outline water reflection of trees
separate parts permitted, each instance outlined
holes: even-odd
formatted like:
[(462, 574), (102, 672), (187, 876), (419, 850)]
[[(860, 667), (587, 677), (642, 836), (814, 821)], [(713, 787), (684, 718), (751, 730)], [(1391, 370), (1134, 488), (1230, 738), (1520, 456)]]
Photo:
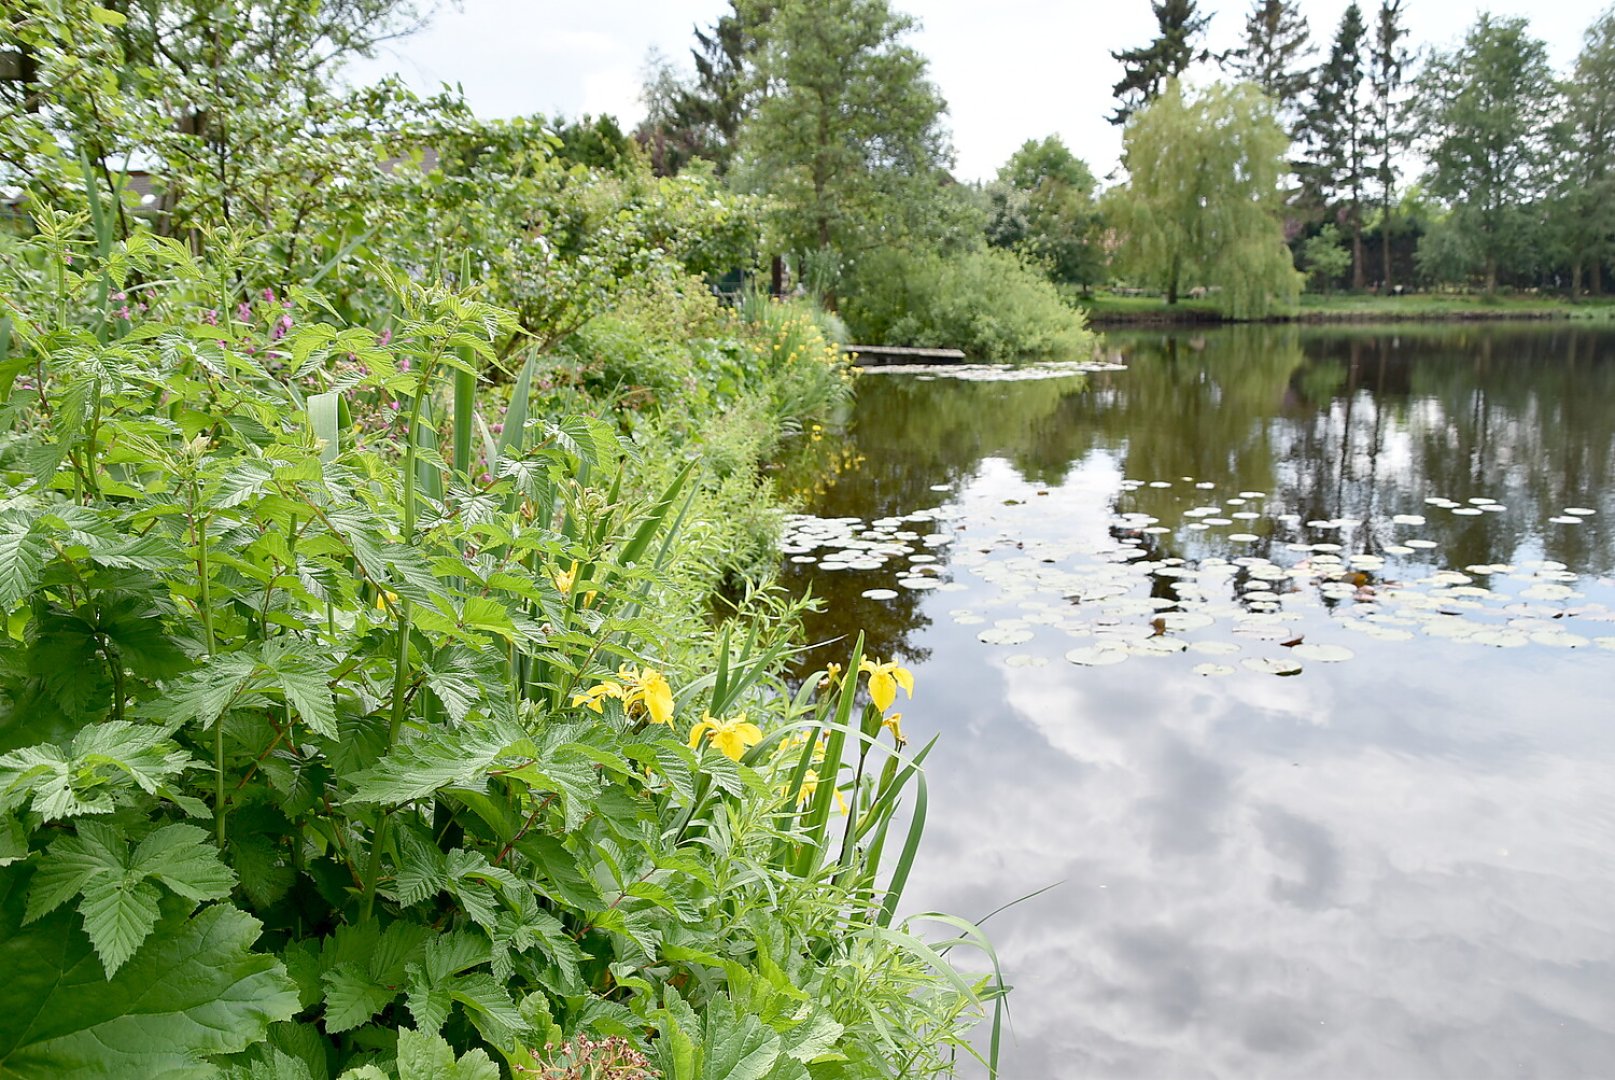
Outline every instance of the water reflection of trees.
[[(1250, 488), (1270, 495), (1245, 508), (1265, 511), (1262, 520), (1197, 533), (1178, 531), (1149, 538), (1153, 552), (1193, 559), (1212, 553), (1269, 554), (1288, 540), (1340, 540), (1335, 534), (1276, 523), (1271, 513), (1293, 513), (1302, 520), (1353, 518), (1367, 523), (1349, 535), (1351, 550), (1376, 552), (1399, 537), (1419, 535), (1440, 544), (1430, 557), (1452, 566), (1526, 558), (1536, 551), (1584, 572), (1608, 573), (1615, 562), (1611, 481), (1615, 465), (1615, 332), (1567, 326), (1466, 326), (1410, 329), (1239, 327), (1211, 331), (1112, 335), (1108, 343), (1128, 363), (1128, 371), (1073, 379), (988, 383), (881, 376), (864, 379), (847, 441), (831, 446), (842, 468), (820, 478), (809, 508), (822, 516), (896, 517), (946, 500), (932, 485), (961, 489), (989, 457), (1007, 460), (1029, 482), (1053, 487), (1095, 450), (1114, 456), (1134, 479), (1172, 481), (1170, 489), (1143, 488), (1118, 496), (1117, 508), (1154, 515), (1176, 529), (1186, 509)], [(862, 589), (891, 583), (891, 570), (814, 574), (813, 586), (831, 609), (808, 629), (823, 634), (863, 625), (875, 651), (915, 656), (907, 635), (921, 617), (918, 593), (880, 604), (861, 599)], [(1423, 504), (1433, 494), (1457, 500), (1490, 495), (1508, 506), (1508, 512), (1461, 516)], [(1576, 504), (1600, 511), (1582, 526), (1552, 525), (1547, 519)], [(1424, 513), (1429, 524), (1411, 532), (1388, 524), (1394, 513)], [(1260, 542), (1229, 550), (1226, 532), (1257, 533)], [(1215, 482), (1215, 491), (1196, 491), (1182, 477)]]

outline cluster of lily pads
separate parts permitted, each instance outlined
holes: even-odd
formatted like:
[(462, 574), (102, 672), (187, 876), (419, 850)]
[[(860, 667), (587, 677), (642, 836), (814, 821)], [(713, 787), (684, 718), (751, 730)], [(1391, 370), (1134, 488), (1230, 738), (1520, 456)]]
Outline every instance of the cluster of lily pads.
[[(1581, 578), (1560, 562), (1541, 559), (1450, 568), (1439, 565), (1435, 541), (1407, 534), (1428, 523), (1424, 514), (1399, 513), (1373, 523), (1381, 533), (1388, 522), (1394, 542), (1369, 544), (1362, 519), (1302, 520), (1299, 515), (1267, 512), (1265, 492), (1245, 491), (1187, 508), (1176, 530), (1138, 509), (1118, 510), (1085, 540), (1038, 533), (1043, 522), (1070, 519), (1024, 509), (1036, 500), (1009, 499), (968, 509), (954, 503), (875, 521), (795, 515), (787, 521), (785, 551), (792, 561), (821, 571), (893, 573), (898, 589), (977, 592), (976, 601), (948, 612), (957, 624), (978, 626), (980, 643), (1007, 648), (1059, 641), (1066, 661), (1083, 666), (1111, 666), (1135, 657), (1186, 655), (1200, 659), (1192, 671), (1203, 676), (1230, 675), (1240, 668), (1273, 675), (1297, 675), (1306, 663), (1338, 663), (1354, 658), (1350, 637), (1402, 642), (1419, 636), (1504, 649), (1528, 645), (1615, 648), (1615, 609), (1586, 597)], [(1461, 502), (1432, 496), (1426, 506), (1465, 517), (1504, 512), (1502, 504), (1483, 496)], [(1054, 650), (1009, 653), (1009, 666), (1042, 666)], [(1567, 507), (1552, 523), (1578, 524), (1596, 513), (1589, 507)], [(1174, 487), (1174, 481), (1124, 480), (1122, 504), (1127, 492)], [(1160, 538), (1176, 532), (1182, 549), (1204, 552), (1193, 559), (1170, 554)], [(891, 600), (897, 589), (881, 586), (862, 590), (869, 601)], [(1200, 494), (1217, 486), (1185, 477), (1176, 484)]]

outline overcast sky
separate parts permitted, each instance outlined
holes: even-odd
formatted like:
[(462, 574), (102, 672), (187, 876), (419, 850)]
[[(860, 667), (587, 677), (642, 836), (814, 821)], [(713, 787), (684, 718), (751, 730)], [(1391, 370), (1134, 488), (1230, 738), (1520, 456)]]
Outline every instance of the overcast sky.
[[(893, 0), (922, 21), (910, 42), (931, 61), (931, 75), (946, 100), (960, 179), (987, 179), (1022, 141), (1056, 133), (1102, 177), (1116, 166), (1120, 133), (1105, 120), (1113, 105), (1111, 88), (1121, 71), (1108, 52), (1148, 42), (1155, 27), (1148, 0)], [(709, 25), (729, 6), (724, 0), (463, 0), (460, 11), (446, 10), (425, 32), (384, 47), (376, 59), (355, 64), (351, 76), (361, 83), (395, 71), (417, 90), (431, 91), (444, 83), (461, 85), (473, 109), (481, 116), (613, 114), (629, 129), (644, 113), (638, 95), (647, 54), (654, 48), (687, 69), (694, 25)], [(1586, 29), (1608, 0), (1405, 0), (1412, 44), (1446, 49), (1456, 43), (1480, 11), (1528, 17), (1561, 72), (1572, 63)], [(1224, 50), (1237, 42), (1252, 0), (1210, 0), (1201, 7), (1213, 12), (1209, 45)], [(1349, 0), (1300, 0), (1316, 41), (1328, 41)], [(1377, 2), (1362, 3), (1370, 21)]]

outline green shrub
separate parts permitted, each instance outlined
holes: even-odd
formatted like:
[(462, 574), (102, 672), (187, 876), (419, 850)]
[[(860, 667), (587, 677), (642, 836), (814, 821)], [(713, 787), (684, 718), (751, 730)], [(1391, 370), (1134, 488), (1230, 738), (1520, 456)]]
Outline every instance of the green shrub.
[(999, 363), (1023, 359), (1086, 359), (1094, 344), (1081, 312), (1065, 304), (1054, 286), (1009, 251), (987, 247), (945, 257), (938, 253), (892, 249), (874, 253), (860, 260), (841, 310), (855, 337), (862, 343), (961, 349), (974, 359)]
[[(500, 431), (481, 417), (476, 378), (515, 316), (462, 294), (373, 270), (395, 299), (389, 335), (322, 319), (316, 297), (243, 287), (243, 265), (142, 236), (112, 248), (79, 241), (81, 221), (42, 213), (40, 241), (19, 254), (44, 276), (0, 280), (12, 315), (0, 360), (0, 615), (0, 960), (15, 1007), (0, 1011), (0, 1073), (383, 1079), (474, 1076), (646, 1060), (670, 1080), (721, 1080), (740, 1069), (776, 1080), (942, 1074), (997, 986), (963, 979), (938, 954), (979, 934), (926, 946), (894, 914), (924, 821), (890, 833), (901, 794), (922, 787), (925, 749), (908, 753), (889, 709), (906, 672), (853, 655), (846, 676), (819, 673), (793, 698), (776, 683), (795, 612), (768, 594), (754, 595), (734, 622), (715, 629), (694, 622), (680, 576), (702, 494), (696, 463), (666, 444), (634, 449), (603, 419), (530, 414), (537, 359), (518, 373)], [(140, 302), (109, 317), (108, 303), (140, 283)]]

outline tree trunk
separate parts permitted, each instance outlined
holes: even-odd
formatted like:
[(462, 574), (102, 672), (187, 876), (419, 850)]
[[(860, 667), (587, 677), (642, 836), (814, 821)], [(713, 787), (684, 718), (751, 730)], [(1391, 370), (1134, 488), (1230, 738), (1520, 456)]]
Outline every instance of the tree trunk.
[(1570, 270), (1569, 295), (1572, 302), (1581, 296), (1581, 286), (1583, 271), (1583, 261), (1579, 252), (1572, 260)]
[(1360, 207), (1354, 207), (1352, 214), (1353, 276), (1353, 292), (1362, 292), (1366, 285), (1365, 261), (1362, 236), (1361, 215)]
[(1382, 295), (1388, 295), (1392, 293), (1391, 212), (1389, 201), (1385, 201), (1382, 207), (1381, 237), (1382, 261), (1382, 276), (1380, 289)]
[(1167, 289), (1167, 303), (1174, 306), (1178, 301), (1179, 278), (1179, 267), (1178, 262), (1175, 257), (1169, 277)]
[(783, 257), (777, 254), (772, 257), (771, 264), (770, 291), (772, 296), (779, 297), (783, 295), (785, 270)]
[(1590, 292), (1593, 297), (1601, 296), (1603, 292), (1602, 283), (1602, 257), (1594, 257), (1589, 268), (1590, 286)]
[(1488, 255), (1486, 259), (1486, 296), (1491, 297), (1496, 295), (1497, 286), (1498, 266), (1496, 256)]

